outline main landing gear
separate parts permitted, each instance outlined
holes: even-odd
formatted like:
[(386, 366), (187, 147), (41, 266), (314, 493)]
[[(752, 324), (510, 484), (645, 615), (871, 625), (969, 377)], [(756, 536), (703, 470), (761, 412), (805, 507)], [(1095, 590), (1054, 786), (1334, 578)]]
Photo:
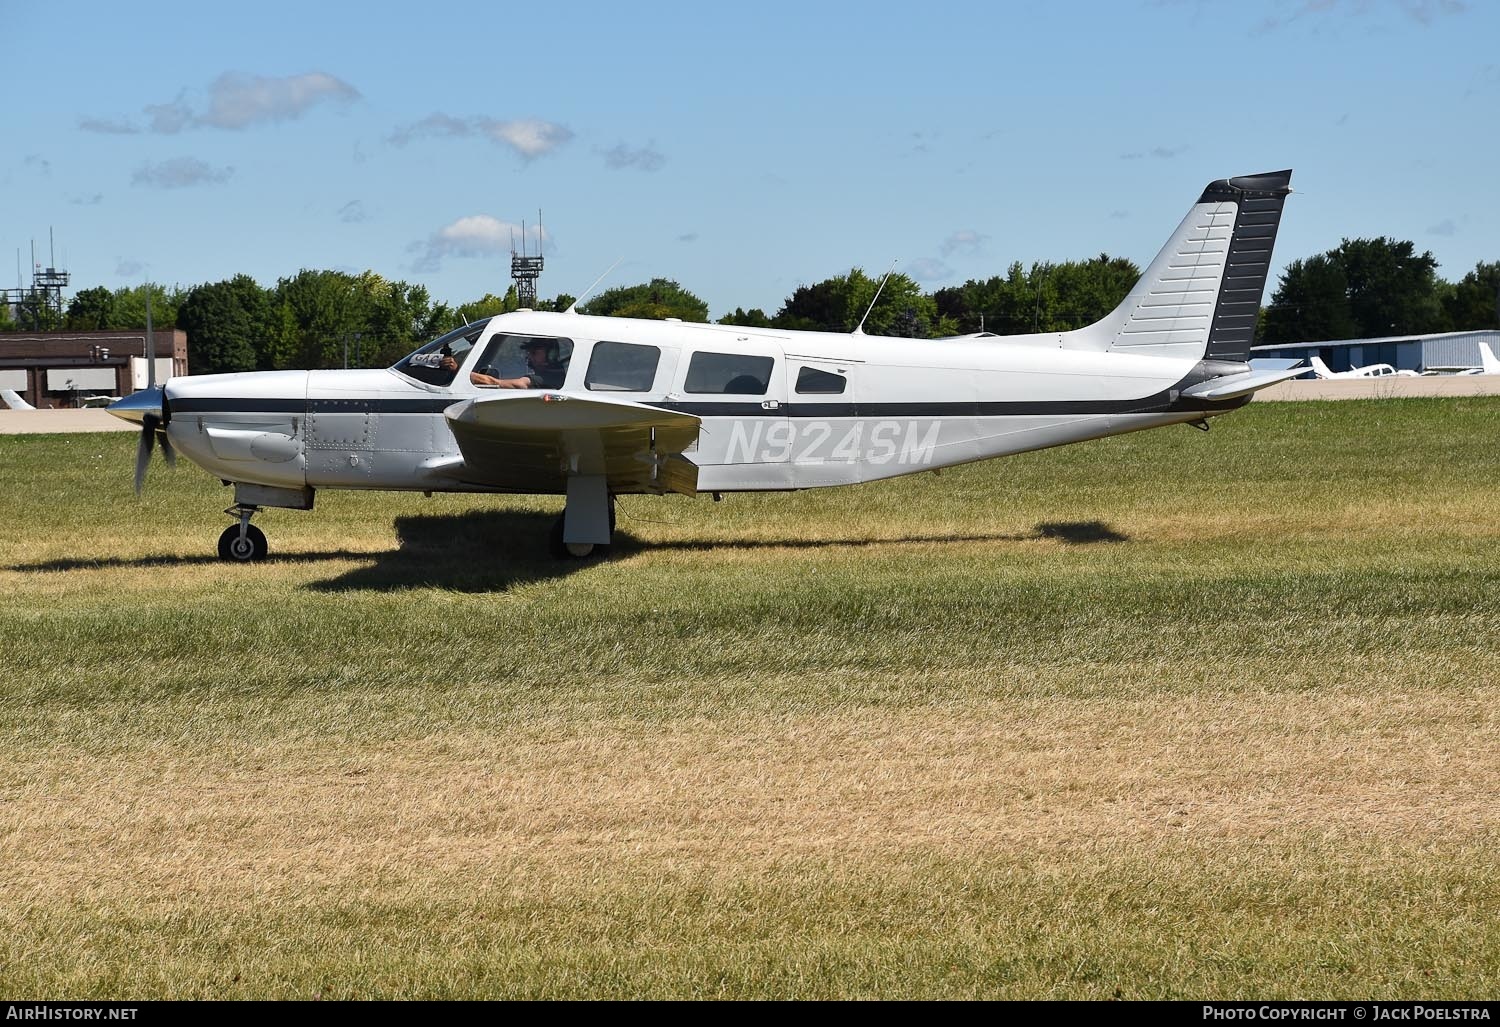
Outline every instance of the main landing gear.
[(585, 559), (601, 557), (606, 554), (611, 544), (615, 527), (614, 503), (604, 475), (573, 475), (568, 478), (565, 511), (553, 525), (549, 538), (549, 552), (556, 559)]
[(250, 524), (250, 519), (258, 510), (257, 506), (238, 503), (226, 509), (225, 513), (237, 518), (239, 523), (228, 527), (220, 536), (218, 542), (218, 554), (221, 559), (232, 562), (246, 563), (265, 559), (268, 549), (266, 537), (260, 529)]
[[(575, 559), (580, 560), (605, 557), (610, 549), (610, 544), (575, 542), (565, 542), (564, 537), (566, 514), (559, 516), (554, 522), (549, 534), (549, 552), (555, 559)], [(608, 516), (609, 533), (612, 539), (616, 522), (614, 509), (612, 504)]]

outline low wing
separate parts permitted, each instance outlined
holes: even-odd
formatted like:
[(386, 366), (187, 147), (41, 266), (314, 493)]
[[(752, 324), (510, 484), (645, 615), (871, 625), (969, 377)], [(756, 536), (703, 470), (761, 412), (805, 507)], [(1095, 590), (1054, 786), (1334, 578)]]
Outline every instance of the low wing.
[(696, 492), (698, 468), (681, 454), (697, 441), (701, 422), (698, 417), (633, 402), (562, 394), (518, 391), (485, 395), (453, 404), (444, 413), (462, 454), (462, 466), (445, 467), (442, 472), (465, 482), (536, 493), (566, 492), (568, 478), (577, 475), (605, 475), (610, 492)]

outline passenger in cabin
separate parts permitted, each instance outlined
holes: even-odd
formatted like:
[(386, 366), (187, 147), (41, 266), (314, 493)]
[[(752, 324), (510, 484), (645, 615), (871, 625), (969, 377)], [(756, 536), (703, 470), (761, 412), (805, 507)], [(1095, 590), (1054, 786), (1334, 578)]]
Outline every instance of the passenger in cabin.
[(529, 372), (519, 377), (506, 379), (475, 371), (471, 373), (471, 381), (478, 386), (518, 389), (532, 389), (539, 388), (556, 389), (562, 386), (566, 373), (565, 367), (552, 361), (551, 356), (552, 341), (544, 339), (530, 339), (523, 345)]

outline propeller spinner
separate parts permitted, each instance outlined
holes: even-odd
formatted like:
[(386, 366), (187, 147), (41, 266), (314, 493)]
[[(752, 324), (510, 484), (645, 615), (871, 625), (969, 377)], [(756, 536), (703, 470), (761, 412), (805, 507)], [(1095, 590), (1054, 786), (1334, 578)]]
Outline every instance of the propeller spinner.
[(135, 468), (134, 484), (135, 492), (139, 495), (142, 490), (152, 450), (159, 437), (164, 459), (170, 468), (175, 466), (175, 454), (166, 431), (170, 416), (164, 389), (159, 387), (140, 391), (122, 399), (106, 408), (112, 415), (141, 424)]

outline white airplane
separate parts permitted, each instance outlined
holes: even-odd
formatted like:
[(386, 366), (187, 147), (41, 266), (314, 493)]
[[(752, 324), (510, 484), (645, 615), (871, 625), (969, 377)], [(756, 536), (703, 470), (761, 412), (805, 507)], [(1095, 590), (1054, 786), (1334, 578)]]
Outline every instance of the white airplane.
[(1497, 358), (1489, 344), (1485, 342), (1478, 342), (1482, 364), (1478, 367), (1457, 372), (1461, 375), (1500, 375), (1500, 358)]
[(1312, 356), (1309, 361), (1315, 375), (1318, 379), (1359, 379), (1389, 377), (1420, 377), (1419, 372), (1411, 370), (1399, 370), (1387, 363), (1378, 363), (1354, 368), (1344, 372), (1333, 372), (1320, 357)]
[(1302, 370), (1251, 371), (1247, 359), (1291, 174), (1290, 170), (1211, 182), (1117, 310), (1080, 330), (1013, 337), (927, 340), (628, 319), (523, 310), (472, 323), (433, 340), (387, 369), (259, 372), (176, 378), (111, 405), (111, 413), (142, 425), (135, 477), (138, 491), (156, 438), (234, 488), (233, 523), (218, 540), (221, 558), (245, 562), (266, 556), (267, 540), (249, 520), (262, 507), (311, 509), (321, 488), (565, 495), (565, 510), (552, 529), (550, 549), (558, 557), (596, 555), (612, 541), (614, 495), (791, 490), (853, 484), (1171, 424), (1196, 424), (1248, 404), (1253, 393)]
[(36, 408), (23, 399), (18, 393), (9, 389), (0, 389), (0, 399), (9, 409), (21, 411), (35, 410)]

